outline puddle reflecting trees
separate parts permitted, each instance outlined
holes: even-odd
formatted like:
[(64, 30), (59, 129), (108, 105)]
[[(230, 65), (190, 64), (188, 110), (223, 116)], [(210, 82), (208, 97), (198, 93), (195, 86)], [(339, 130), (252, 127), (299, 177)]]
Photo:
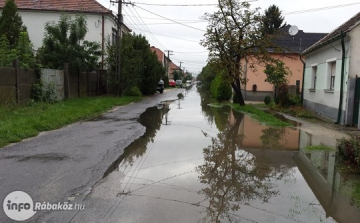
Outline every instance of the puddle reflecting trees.
[(239, 220), (243, 217), (236, 215), (236, 211), (240, 209), (240, 204), (246, 204), (252, 200), (259, 199), (263, 202), (267, 202), (271, 197), (277, 195), (279, 191), (274, 189), (270, 179), (281, 176), (274, 172), (270, 166), (262, 162), (258, 162), (257, 157), (248, 152), (244, 151), (242, 143), (243, 139), (242, 135), (239, 135), (239, 129), (244, 117), (244, 114), (236, 113), (232, 125), (226, 123), (225, 127), (221, 126), (222, 130), (218, 133), (217, 137), (212, 137), (212, 144), (203, 150), (204, 158), (204, 164), (197, 167), (196, 169), (199, 175), (200, 182), (206, 186), (199, 192), (205, 195), (205, 198), (208, 203), (206, 210), (206, 216), (201, 220), (204, 222), (220, 222), (222, 218), (231, 221)]

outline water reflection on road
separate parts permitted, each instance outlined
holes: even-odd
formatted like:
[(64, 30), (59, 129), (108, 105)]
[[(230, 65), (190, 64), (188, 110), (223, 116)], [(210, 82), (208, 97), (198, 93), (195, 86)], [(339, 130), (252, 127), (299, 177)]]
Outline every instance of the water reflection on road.
[[(125, 154), (110, 168), (105, 177), (117, 180), (102, 183), (97, 186), (89, 197), (89, 201), (97, 199), (104, 192), (116, 191), (116, 195), (101, 202), (91, 202), (94, 209), (105, 209), (101, 215), (103, 222), (273, 222), (279, 223), (298, 222), (358, 222), (360, 212), (349, 195), (354, 187), (343, 185), (344, 180), (336, 170), (333, 153), (323, 154), (310, 153), (302, 149), (307, 145), (324, 143), (334, 145), (332, 140), (316, 138), (296, 128), (280, 128), (264, 126), (247, 115), (233, 111), (229, 108), (219, 109), (207, 106), (207, 101), (195, 88), (187, 91), (184, 99), (173, 102), (164, 102), (160, 105), (148, 109), (140, 118), (140, 122), (147, 127), (145, 135), (134, 142), (125, 150)], [(77, 218), (83, 220), (91, 214), (85, 212)]]

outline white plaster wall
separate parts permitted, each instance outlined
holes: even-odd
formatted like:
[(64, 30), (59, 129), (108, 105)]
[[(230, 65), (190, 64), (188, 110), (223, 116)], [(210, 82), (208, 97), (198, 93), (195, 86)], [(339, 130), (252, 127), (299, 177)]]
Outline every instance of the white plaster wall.
[[(332, 107), (337, 109), (339, 105), (340, 89), (341, 77), (341, 68), (342, 60), (341, 45), (340, 40), (310, 54), (306, 55), (306, 66), (305, 70), (304, 91), (304, 99), (308, 101), (319, 103), (327, 106)], [(334, 91), (330, 93), (324, 90), (329, 89), (328, 83), (327, 62), (329, 60), (333, 60), (334, 58), (336, 61), (336, 71), (335, 80)], [(350, 55), (349, 48), (349, 42), (348, 39), (345, 43), (346, 57), (345, 65), (344, 86), (343, 90), (344, 92), (344, 102), (346, 97), (347, 87), (347, 82), (349, 70), (349, 60), (348, 56)], [(312, 65), (317, 64), (317, 76), (316, 83), (315, 92), (310, 91), (312, 81)], [(343, 102), (343, 108), (345, 108), (345, 104), (347, 104)]]
[(350, 47), (351, 51), (350, 54), (351, 62), (350, 60), (349, 76), (353, 78), (357, 77), (356, 76), (360, 77), (360, 24), (357, 24), (348, 34), (350, 38)]
[[(42, 41), (44, 37), (45, 30), (44, 29), (46, 23), (51, 21), (58, 22), (60, 17), (61, 13), (53, 12), (31, 11), (19, 11), (20, 16), (21, 15), (23, 22), (27, 27), (29, 37), (32, 42), (34, 46), (34, 50), (36, 50), (42, 46)], [(87, 24), (88, 32), (86, 35), (85, 39), (89, 41), (93, 41), (97, 42), (101, 45), (102, 31), (102, 18), (101, 14), (85, 14), (87, 20)], [(104, 32), (105, 36), (111, 35), (112, 27), (115, 27), (113, 21), (106, 15), (105, 24), (105, 28)], [(74, 17), (75, 17), (75, 14), (68, 14)]]

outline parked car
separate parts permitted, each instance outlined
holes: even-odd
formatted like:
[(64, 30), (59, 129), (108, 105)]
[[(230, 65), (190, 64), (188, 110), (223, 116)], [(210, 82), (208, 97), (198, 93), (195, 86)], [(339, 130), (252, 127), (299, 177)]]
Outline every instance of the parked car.
[(192, 86), (192, 81), (191, 80), (187, 80), (186, 83), (186, 87), (188, 87)]
[(158, 92), (162, 94), (164, 90), (164, 81), (161, 79), (158, 83), (157, 87), (157, 91), (160, 91)]
[(178, 87), (182, 88), (183, 86), (182, 81), (180, 80), (176, 80), (176, 87)]
[(174, 80), (170, 79), (169, 82), (169, 86), (172, 87), (176, 87), (176, 84)]

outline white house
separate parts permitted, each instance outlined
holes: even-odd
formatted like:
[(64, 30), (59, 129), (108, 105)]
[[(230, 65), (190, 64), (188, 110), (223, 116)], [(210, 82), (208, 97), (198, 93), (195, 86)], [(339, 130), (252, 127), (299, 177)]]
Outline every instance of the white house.
[(338, 123), (345, 125), (358, 125), (360, 89), (360, 12), (350, 19), (303, 52), (306, 58), (306, 64), (304, 80), (304, 99), (303, 103), (305, 107), (313, 111)]
[[(26, 25), (30, 40), (32, 41), (35, 50), (42, 46), (45, 29), (44, 31), (45, 23), (54, 21), (55, 22), (59, 21), (60, 15), (63, 14), (74, 16), (78, 14), (86, 15), (88, 32), (86, 35), (85, 39), (89, 41), (94, 41), (100, 43), (104, 53), (106, 37), (108, 37), (113, 41), (115, 40), (117, 24), (117, 17), (113, 15), (112, 11), (103, 6), (95, 0), (14, 0), (18, 8), (18, 12), (22, 19), (24, 25)], [(5, 5), (6, 0), (0, 0), (0, 13)], [(122, 32), (131, 32), (131, 30), (125, 25), (123, 25)], [(102, 57), (102, 63), (104, 59), (104, 54)]]

